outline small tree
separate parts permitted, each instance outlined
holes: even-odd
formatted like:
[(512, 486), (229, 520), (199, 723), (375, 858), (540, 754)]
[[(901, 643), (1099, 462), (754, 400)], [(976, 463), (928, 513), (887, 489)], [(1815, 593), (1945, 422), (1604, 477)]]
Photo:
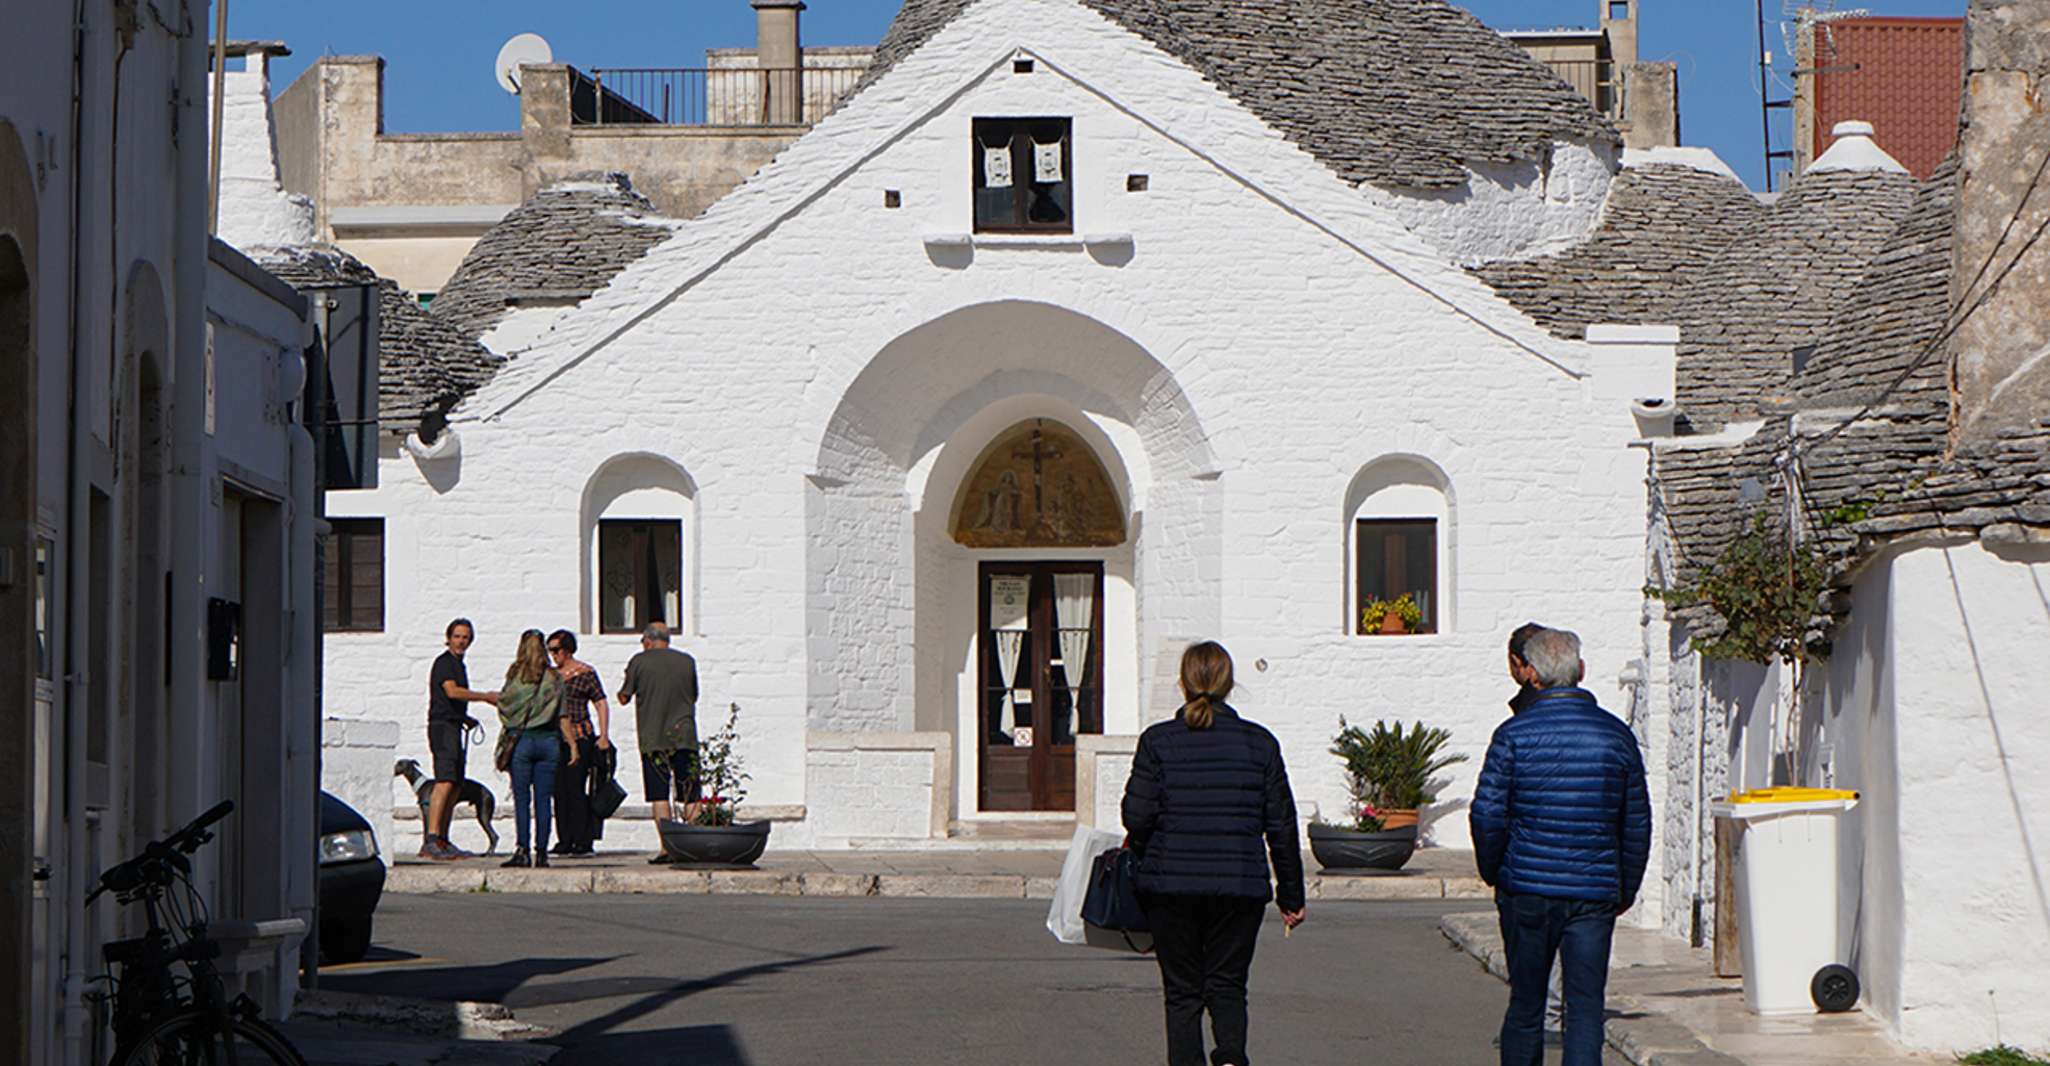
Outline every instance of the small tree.
[(1831, 568), (1816, 543), (1797, 539), (1786, 522), (1776, 520), (1768, 509), (1759, 508), (1744, 529), (1691, 586), (1670, 590), (1647, 589), (1650, 594), (1677, 606), (1705, 604), (1723, 621), (1723, 632), (1713, 640), (1695, 642), (1696, 650), (1709, 659), (1769, 664), (1779, 662), (1788, 668), (1790, 681), (1783, 748), (1794, 755), (1796, 773), (1800, 765), (1801, 696), (1809, 663), (1824, 653), (1809, 639), (1820, 604), (1831, 580)]
[(733, 824), (737, 808), (746, 795), (746, 784), (752, 777), (743, 770), (743, 761), (736, 749), (738, 739), (737, 722), (739, 708), (736, 702), (730, 705), (728, 720), (721, 729), (702, 741), (693, 756), (693, 771), (706, 796), (685, 819), (693, 824), (707, 826), (724, 826)]

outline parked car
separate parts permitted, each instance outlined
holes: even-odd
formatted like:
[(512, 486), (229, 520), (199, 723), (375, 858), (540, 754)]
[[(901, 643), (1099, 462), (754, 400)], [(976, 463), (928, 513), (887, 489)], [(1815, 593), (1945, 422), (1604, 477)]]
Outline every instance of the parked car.
[(340, 799), (324, 791), (321, 795), (319, 854), (319, 939), (322, 962), (339, 964), (358, 961), (365, 956), (372, 940), (373, 916), (386, 880), (386, 870), (373, 829), (363, 816)]

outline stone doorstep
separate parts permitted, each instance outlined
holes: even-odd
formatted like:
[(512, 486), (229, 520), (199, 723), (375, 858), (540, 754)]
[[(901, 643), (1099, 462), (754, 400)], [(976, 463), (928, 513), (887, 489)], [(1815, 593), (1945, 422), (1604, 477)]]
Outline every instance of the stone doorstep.
[[(1767, 1036), (1737, 1002), (1733, 1010), (1737, 1022), (1726, 1030), (1720, 1025), (1706, 1035), (1687, 1025), (1674, 1008), (1675, 998), (1696, 1008), (1703, 1000), (1742, 994), (1731, 982), (1708, 976), (1706, 957), (1651, 931), (1618, 927), (1607, 998), (1612, 1016), (1605, 1025), (1608, 1045), (1637, 1066), (1832, 1066), (1836, 1064), (1936, 1064), (1947, 1060), (1894, 1049), (1879, 1032), (1877, 1024), (1856, 1014), (1805, 1019), (1772, 1019), (1773, 1032)], [(1445, 916), (1439, 924), (1443, 935), (1482, 964), (1487, 971), (1506, 982), (1507, 975), (1496, 913), (1489, 911)], [(1710, 1047), (1711, 1040), (1727, 1050)], [(1698, 1010), (1686, 1017), (1702, 1017)]]
[[(1057, 878), (1009, 873), (977, 873), (941, 870), (914, 873), (768, 869), (750, 870), (687, 870), (644, 867), (581, 867), (567, 863), (544, 869), (502, 869), (493, 864), (443, 864), (403, 863), (388, 870), (385, 892), (400, 894), (436, 894), (470, 892), (557, 894), (596, 893), (702, 895), (706, 894), (830, 898), (1001, 899), (1052, 900)], [(1424, 874), (1413, 876), (1311, 876), (1306, 886), (1310, 900), (1342, 902), (1485, 898), (1489, 891), (1475, 879)]]

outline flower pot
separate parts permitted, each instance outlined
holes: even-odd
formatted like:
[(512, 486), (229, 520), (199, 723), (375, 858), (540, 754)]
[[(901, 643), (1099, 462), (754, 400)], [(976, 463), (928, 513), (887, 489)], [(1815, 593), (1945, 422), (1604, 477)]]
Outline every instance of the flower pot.
[(1383, 635), (1407, 635), (1410, 631), (1410, 627), (1400, 614), (1394, 611), (1390, 611), (1382, 617), (1379, 632)]
[(1395, 871), (1403, 867), (1416, 852), (1419, 828), (1413, 823), (1406, 827), (1387, 829), (1372, 833), (1316, 824), (1308, 827), (1312, 854), (1323, 868), (1330, 871)]
[(659, 828), (664, 847), (676, 860), (676, 865), (695, 866), (751, 866), (764, 852), (772, 824), (765, 820), (721, 826), (699, 826), (676, 821), (661, 821)]
[(1391, 830), (1417, 827), (1420, 821), (1420, 812), (1416, 809), (1381, 809), (1379, 813), (1384, 829)]

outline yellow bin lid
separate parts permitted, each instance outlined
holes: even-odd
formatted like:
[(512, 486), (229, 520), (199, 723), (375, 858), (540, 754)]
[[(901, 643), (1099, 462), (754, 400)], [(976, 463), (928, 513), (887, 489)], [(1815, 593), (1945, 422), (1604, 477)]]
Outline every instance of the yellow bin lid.
[(1817, 802), (1843, 800), (1857, 800), (1860, 794), (1854, 790), (1846, 790), (1811, 788), (1776, 787), (1759, 789), (1731, 795), (1731, 803), (1743, 804)]

